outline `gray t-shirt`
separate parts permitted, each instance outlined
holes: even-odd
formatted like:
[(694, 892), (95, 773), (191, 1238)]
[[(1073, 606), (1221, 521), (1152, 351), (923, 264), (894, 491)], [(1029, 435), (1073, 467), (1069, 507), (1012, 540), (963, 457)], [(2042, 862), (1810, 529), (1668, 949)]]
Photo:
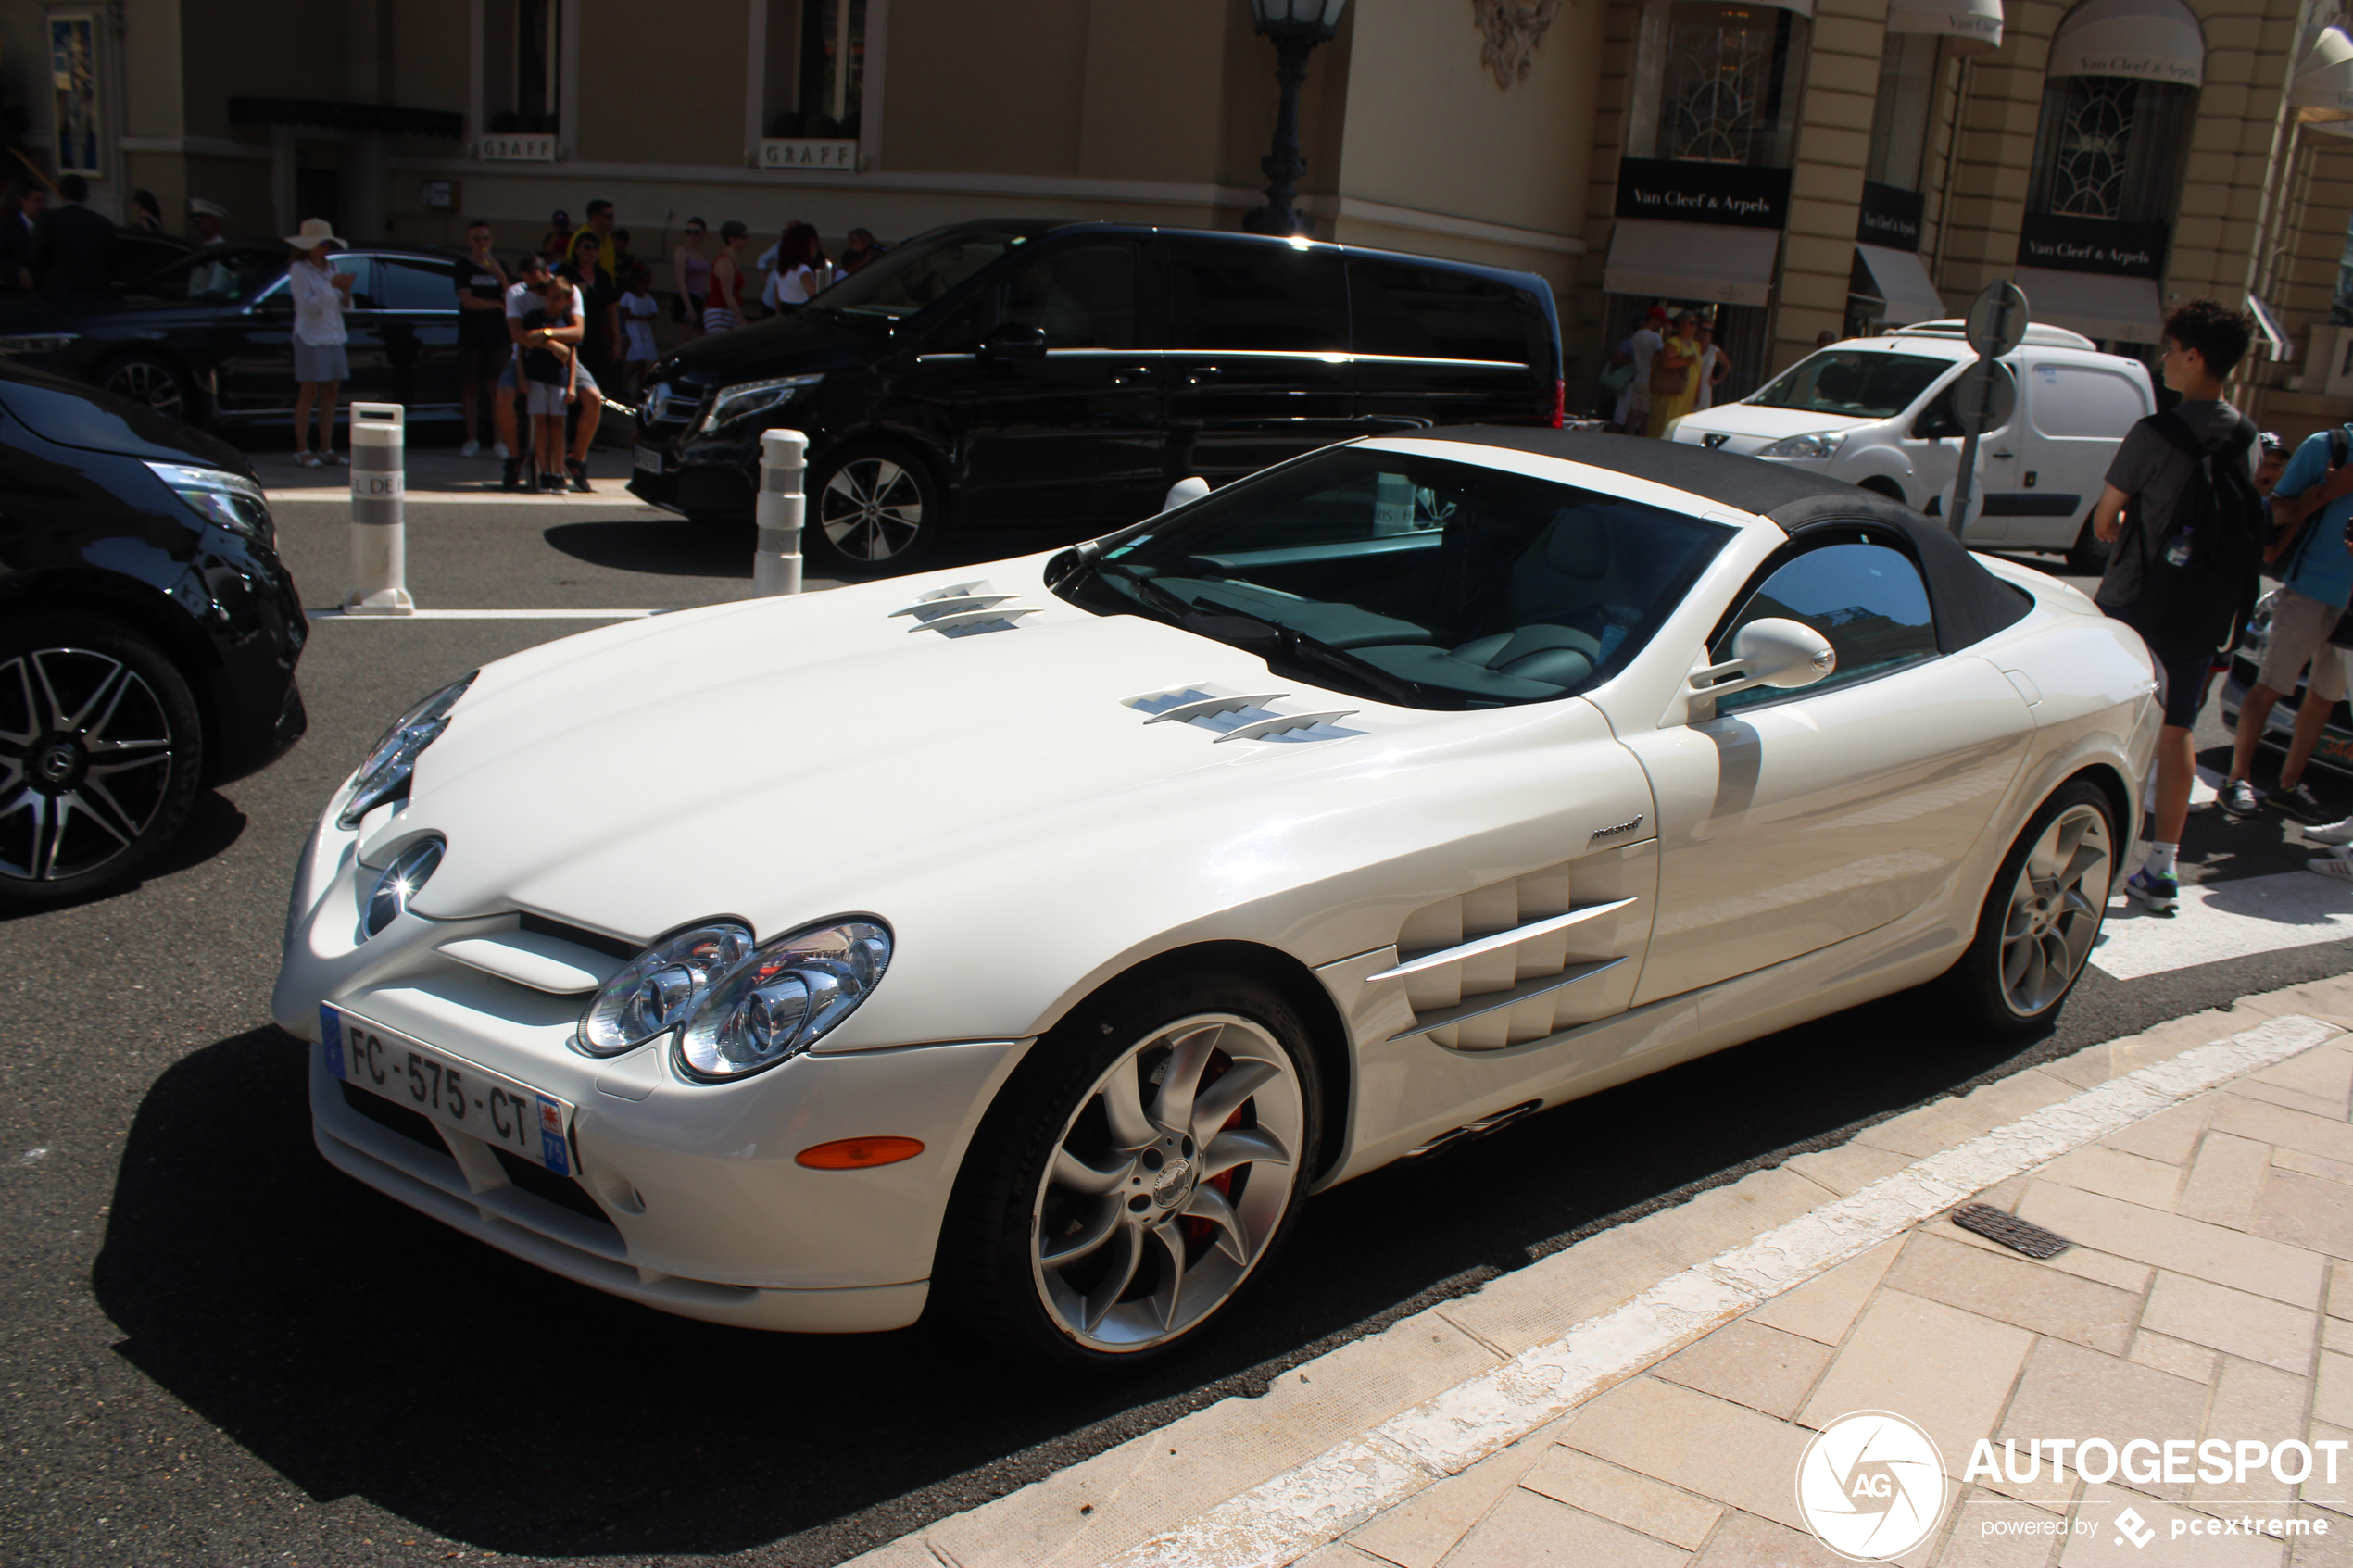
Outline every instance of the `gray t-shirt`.
[[(2106, 475), (2106, 482), (2130, 496), (2125, 530), (2114, 546), (2095, 601), (2104, 608), (2123, 608), (2139, 597), (2157, 540), (2165, 538), (2183, 488), (2194, 473), (2195, 461), (2143, 420), (2127, 432)], [(2201, 444), (2211, 442), (2234, 429), (2243, 416), (2227, 400), (2183, 400), (2174, 409)], [(2256, 445), (2252, 432), (2241, 461), (2251, 465)]]

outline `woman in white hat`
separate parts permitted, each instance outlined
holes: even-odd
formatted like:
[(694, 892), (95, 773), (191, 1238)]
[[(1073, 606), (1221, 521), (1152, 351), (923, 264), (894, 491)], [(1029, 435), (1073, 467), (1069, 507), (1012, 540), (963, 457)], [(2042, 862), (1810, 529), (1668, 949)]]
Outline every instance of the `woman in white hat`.
[[(333, 450), (339, 386), (348, 374), (344, 313), (351, 307), (352, 274), (335, 272), (328, 258), (329, 248), (342, 245), (325, 219), (304, 220), (299, 234), (285, 241), (299, 254), (289, 267), (289, 286), (296, 310), (292, 337), (295, 378), (299, 385), (293, 416), (298, 463), (306, 469), (348, 461)], [(318, 450), (309, 445), (309, 422), (314, 402), (321, 408)]]

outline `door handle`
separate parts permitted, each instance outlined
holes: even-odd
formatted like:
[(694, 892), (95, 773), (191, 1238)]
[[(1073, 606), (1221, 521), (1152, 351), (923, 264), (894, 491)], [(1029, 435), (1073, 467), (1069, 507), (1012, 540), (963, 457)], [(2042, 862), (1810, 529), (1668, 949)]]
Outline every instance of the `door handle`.
[(1189, 380), (1196, 383), (1205, 379), (1212, 378), (1222, 374), (1224, 368), (1214, 364), (1193, 366), (1189, 373)]
[(1111, 379), (1114, 384), (1125, 384), (1151, 380), (1152, 376), (1151, 368), (1143, 366), (1115, 367), (1111, 372)]
[(2009, 452), (1996, 451), (1990, 454), (1994, 459), (2008, 460), (2014, 458), (2014, 454)]

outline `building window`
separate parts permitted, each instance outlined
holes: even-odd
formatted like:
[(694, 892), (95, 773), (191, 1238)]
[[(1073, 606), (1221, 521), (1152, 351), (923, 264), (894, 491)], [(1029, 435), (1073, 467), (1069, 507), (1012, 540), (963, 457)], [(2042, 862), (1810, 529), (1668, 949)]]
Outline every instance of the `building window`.
[(2079, 76), (2055, 80), (2046, 84), (2027, 208), (2032, 213), (2153, 223), (2168, 217), (2191, 125), (2195, 90), (2183, 85), (2116, 77)]
[(778, 138), (855, 138), (859, 134), (866, 31), (867, 0), (772, 0), (770, 37), (793, 39), (792, 60), (788, 69), (772, 47), (769, 68), (773, 100), (777, 83), (791, 82), (793, 91), (785, 104), (774, 106), (768, 133)]
[(554, 133), (560, 129), (562, 0), (485, 0), (484, 50), (486, 128), (492, 133)]
[(1709, 0), (1654, 0), (1645, 9), (1629, 152), (1638, 157), (1780, 168), (1791, 164), (1798, 94), (1798, 64), (1804, 57), (1806, 20), (1793, 12), (1770, 6), (1713, 3)]
[(1920, 173), (1935, 100), (1940, 39), (1933, 34), (1887, 32), (1881, 63), (1871, 143), (1867, 158), (1866, 178), (1872, 182), (1906, 190), (1920, 190)]
[(52, 14), (47, 18), (55, 127), (55, 161), (57, 171), (103, 176), (97, 55), (99, 33), (98, 18), (91, 12)]

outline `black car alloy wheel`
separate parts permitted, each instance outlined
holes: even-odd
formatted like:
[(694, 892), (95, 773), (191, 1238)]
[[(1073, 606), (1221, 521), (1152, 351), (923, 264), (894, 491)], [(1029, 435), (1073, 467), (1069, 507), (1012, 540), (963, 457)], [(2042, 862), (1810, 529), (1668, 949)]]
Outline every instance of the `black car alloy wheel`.
[(177, 369), (150, 354), (132, 353), (110, 361), (101, 372), (97, 382), (102, 390), (139, 403), (169, 418), (191, 421), (196, 413), (190, 390)]
[(907, 570), (927, 547), (937, 533), (941, 506), (938, 487), (925, 465), (912, 454), (891, 446), (863, 446), (848, 452), (818, 468), (811, 488), (809, 522), (843, 570), (853, 575), (880, 575)]
[(0, 897), (21, 903), (60, 903), (122, 875), (176, 830), (192, 806), (199, 771), (200, 733), (193, 698), (178, 671), (143, 639), (102, 623), (29, 622), (0, 637)]

